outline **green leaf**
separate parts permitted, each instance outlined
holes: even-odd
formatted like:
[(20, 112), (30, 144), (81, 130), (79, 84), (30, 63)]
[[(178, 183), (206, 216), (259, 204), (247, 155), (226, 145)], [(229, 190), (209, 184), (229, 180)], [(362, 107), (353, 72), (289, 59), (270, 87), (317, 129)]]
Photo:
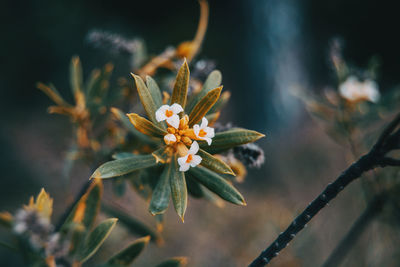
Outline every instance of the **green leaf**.
[(156, 267), (179, 267), (186, 266), (187, 262), (187, 258), (185, 257), (175, 257), (170, 259), (169, 259), (157, 265)]
[(83, 79), (81, 63), (80, 62), (79, 57), (76, 56), (72, 58), (70, 66), (70, 78), (71, 88), (74, 95), (76, 95), (77, 92), (82, 92), (83, 86)]
[(122, 152), (118, 153), (114, 154), (113, 153), (112, 158), (117, 160), (119, 159), (134, 158), (138, 156), (140, 157), (141, 155), (130, 153), (132, 152)]
[(172, 159), (171, 164), (170, 184), (172, 197), (175, 209), (177, 213), (184, 222), (184, 215), (186, 210), (187, 204), (187, 190), (184, 172), (179, 171), (178, 168), (177, 160), (176, 156)]
[(87, 237), (84, 242), (84, 246), (80, 253), (78, 257), (78, 260), (82, 263), (84, 262), (94, 255), (96, 252), (107, 238), (115, 226), (118, 219), (114, 218), (112, 218), (104, 221), (99, 224)]
[(219, 159), (213, 156), (205, 151), (201, 149), (199, 149), (198, 154), (202, 158), (201, 165), (213, 171), (224, 174), (229, 174), (235, 176), (235, 174), (232, 170), (226, 163)]
[(102, 165), (96, 169), (94, 173), (92, 174), (91, 178), (110, 178), (123, 175), (137, 170), (147, 168), (153, 166), (157, 164), (156, 160), (153, 155), (138, 155), (137, 157), (131, 158), (121, 159), (107, 162)]
[(160, 106), (157, 106), (150, 91), (145, 84), (141, 77), (132, 73), (131, 74), (132, 76), (135, 80), (136, 85), (140, 100), (150, 120), (157, 125), (162, 127), (166, 127), (165, 126), (156, 120), (155, 113), (159, 107)]
[(131, 113), (126, 115), (128, 116), (130, 121), (138, 131), (148, 136), (159, 137), (161, 138), (168, 133), (164, 131), (164, 130), (158, 127), (150, 121), (142, 117), (135, 113)]
[(177, 75), (170, 102), (172, 104), (171, 105), (175, 103), (179, 104), (184, 108), (185, 108), (187, 96), (187, 93), (189, 82), (190, 73), (188, 65), (186, 59), (185, 59)]
[(102, 210), (110, 216), (118, 218), (120, 224), (127, 228), (129, 232), (135, 235), (144, 236), (149, 236), (151, 237), (151, 241), (153, 241), (157, 243), (161, 243), (163, 241), (162, 240), (161, 236), (149, 227), (137, 219), (122, 211), (116, 208), (106, 205), (102, 204)]
[(237, 128), (233, 128), (229, 130), (215, 134), (215, 136), (212, 140), (211, 146), (209, 146), (205, 143), (202, 142), (200, 145), (201, 148), (208, 152), (212, 154), (220, 153), (236, 146), (248, 143), (253, 142), (265, 136), (262, 134), (255, 131), (245, 129)]
[(211, 108), (217, 101), (220, 95), (222, 90), (222, 86), (212, 90), (203, 97), (196, 105), (191, 112), (189, 116), (189, 127), (193, 127), (193, 125), (201, 121), (201, 120), (207, 113)]
[(151, 77), (150, 76), (146, 76), (146, 83), (154, 102), (156, 106), (157, 107), (161, 107), (162, 103), (162, 98), (161, 91), (155, 80)]
[(189, 113), (190, 113), (198, 101), (208, 94), (210, 90), (211, 90), (220, 86), (222, 81), (222, 75), (220, 71), (216, 70), (214, 70), (214, 71), (210, 73), (205, 81), (201, 90), (189, 103), (186, 110), (188, 114)]
[(143, 250), (147, 245), (150, 239), (150, 236), (147, 236), (136, 240), (124, 249), (118, 253), (108, 260), (107, 265), (110, 266), (129, 266), (134, 260)]
[(95, 221), (100, 209), (100, 204), (103, 192), (103, 186), (102, 181), (98, 179), (95, 179), (91, 181), (86, 193), (82, 196), (74, 207), (72, 211), (68, 216), (61, 229), (65, 229), (71, 222), (76, 223), (80, 223), (87, 229), (91, 229)]
[(165, 167), (163, 172), (159, 179), (159, 180), (153, 192), (151, 201), (149, 206), (149, 210), (152, 215), (160, 214), (165, 212), (167, 209), (169, 205), (171, 195), (170, 182), (170, 178), (173, 172), (172, 168), (172, 164), (167, 164)]
[(63, 229), (63, 232), (67, 234), (65, 235), (68, 236), (70, 244), (70, 248), (69, 253), (70, 255), (74, 255), (80, 251), (80, 250), (83, 246), (83, 242), (87, 232), (85, 227), (80, 223), (72, 223), (71, 225), (70, 223), (68, 229)]
[(221, 197), (221, 198), (238, 205), (246, 205), (243, 197), (237, 189), (236, 189), (224, 179), (220, 176), (214, 172), (203, 167), (198, 166), (189, 170), (190, 174), (194, 176), (198, 181), (211, 191), (215, 193)]

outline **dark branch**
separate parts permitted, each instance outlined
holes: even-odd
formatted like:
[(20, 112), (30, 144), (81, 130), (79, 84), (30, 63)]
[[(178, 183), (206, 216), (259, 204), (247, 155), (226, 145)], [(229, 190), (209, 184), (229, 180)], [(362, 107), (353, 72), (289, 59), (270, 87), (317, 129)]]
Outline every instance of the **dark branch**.
[(381, 165), (381, 161), (388, 152), (398, 147), (400, 136), (400, 130), (398, 130), (393, 134), (400, 122), (400, 113), (384, 130), (373, 147), (370, 152), (364, 155), (360, 158), (341, 174), (334, 182), (329, 184), (319, 196), (313, 200), (301, 214), (297, 216), (284, 232), (283, 232), (248, 266), (253, 267), (266, 266), (272, 259), (278, 255), (281, 250), (285, 248), (288, 244), (305, 226), (313, 217), (333, 199), (350, 183), (360, 177), (363, 173)]

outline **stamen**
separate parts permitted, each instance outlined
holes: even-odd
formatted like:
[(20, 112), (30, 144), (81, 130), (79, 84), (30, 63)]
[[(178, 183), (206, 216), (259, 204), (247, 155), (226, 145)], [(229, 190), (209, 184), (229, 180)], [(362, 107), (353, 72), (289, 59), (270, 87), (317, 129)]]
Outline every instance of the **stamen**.
[(169, 110), (167, 110), (166, 109), (165, 114), (167, 117), (171, 117), (173, 115), (173, 111)]
[(187, 158), (186, 163), (190, 163), (191, 162), (193, 158), (192, 154), (189, 154)]
[(199, 134), (200, 137), (203, 137), (207, 135), (207, 131), (206, 133), (203, 129), (200, 129)]

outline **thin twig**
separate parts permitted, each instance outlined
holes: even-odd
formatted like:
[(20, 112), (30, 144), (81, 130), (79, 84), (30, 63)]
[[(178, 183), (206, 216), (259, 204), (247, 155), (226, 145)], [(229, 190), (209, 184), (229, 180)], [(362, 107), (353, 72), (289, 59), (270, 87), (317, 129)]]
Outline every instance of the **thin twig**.
[(329, 184), (319, 196), (312, 201), (300, 215), (298, 215), (285, 231), (280, 234), (249, 266), (252, 267), (266, 266), (272, 259), (278, 255), (281, 250), (285, 248), (288, 244), (306, 225), (313, 217), (333, 199), (337, 196), (337, 194), (353, 181), (360, 177), (365, 172), (377, 167), (381, 166), (381, 162), (387, 153), (397, 147), (400, 139), (400, 132), (396, 131), (393, 135), (393, 132), (400, 123), (400, 113), (385, 129), (379, 137), (377, 142), (373, 147), (370, 152), (362, 156), (340, 175), (334, 182)]

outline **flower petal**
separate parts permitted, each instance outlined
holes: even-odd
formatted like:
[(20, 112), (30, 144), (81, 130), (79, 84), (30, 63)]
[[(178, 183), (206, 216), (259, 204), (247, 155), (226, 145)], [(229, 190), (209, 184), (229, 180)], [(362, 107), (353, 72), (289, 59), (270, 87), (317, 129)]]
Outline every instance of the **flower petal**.
[(194, 135), (195, 134), (199, 139), (200, 126), (196, 124), (193, 126)]
[(197, 155), (193, 155), (192, 161), (190, 162), (190, 166), (193, 167), (194, 167), (200, 164), (202, 160), (201, 156)]
[(181, 165), (180, 166), (179, 171), (185, 172), (186, 171), (189, 169), (190, 165), (189, 163), (185, 163)]
[(195, 141), (194, 140), (188, 152), (188, 154), (192, 154), (193, 155), (197, 153), (199, 149), (199, 146), (197, 142)]
[(212, 141), (212, 139), (207, 137), (201, 138), (204, 140), (209, 144), (207, 145), (211, 145)]
[(183, 111), (183, 109), (181, 105), (176, 103), (174, 103), (174, 104), (170, 106), (170, 110), (172, 110), (174, 114), (178, 114)]
[(164, 140), (166, 144), (171, 144), (176, 142), (176, 140), (177, 140), (175, 135), (171, 134), (168, 134), (164, 136)]
[(177, 160), (179, 165), (183, 165), (186, 164), (187, 159), (188, 157), (188, 155), (187, 155), (183, 157), (179, 157)]
[(169, 107), (168, 105), (164, 105), (162, 106), (156, 111), (155, 116), (156, 114), (156, 119), (158, 122), (166, 120), (167, 118), (165, 114), (165, 112)]
[(179, 128), (179, 126), (180, 120), (178, 115), (175, 114), (170, 117), (166, 119), (167, 123), (171, 125), (173, 127), (177, 129)]
[(214, 128), (208, 127), (206, 127), (205, 132), (207, 133), (206, 137), (211, 138), (213, 138), (215, 135)]
[(202, 129), (206, 128), (208, 124), (208, 121), (205, 116), (204, 118), (203, 116), (202, 121), (200, 127)]

